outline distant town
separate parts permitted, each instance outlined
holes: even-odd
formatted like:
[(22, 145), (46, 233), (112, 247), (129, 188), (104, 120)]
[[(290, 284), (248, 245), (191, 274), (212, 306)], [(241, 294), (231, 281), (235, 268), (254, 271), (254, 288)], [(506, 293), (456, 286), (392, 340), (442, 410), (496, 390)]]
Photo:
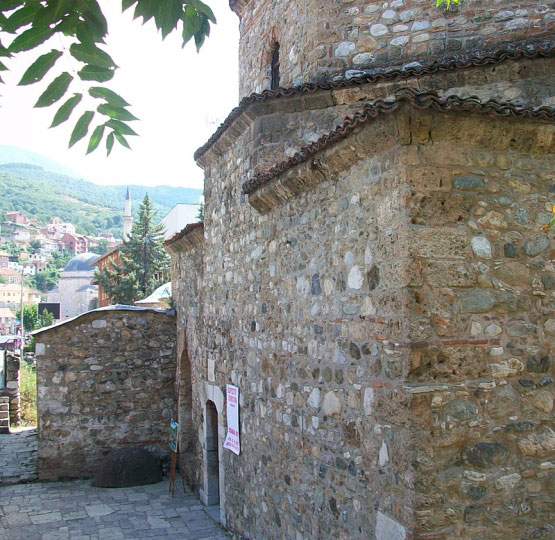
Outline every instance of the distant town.
[[(15, 348), (20, 345), (21, 325), (20, 316), (21, 306), (25, 314), (26, 306), (38, 306), (35, 312), (38, 322), (41, 312), (49, 309), (55, 321), (69, 318), (110, 303), (94, 279), (94, 270), (112, 260), (118, 260), (118, 248), (123, 238), (117, 238), (110, 231), (100, 232), (97, 236), (78, 234), (74, 224), (55, 217), (50, 218), (47, 223), (41, 224), (21, 211), (5, 211), (0, 224), (0, 348)], [(162, 220), (168, 238), (187, 224), (195, 221), (199, 208), (199, 204), (177, 204)], [(132, 222), (130, 196), (128, 191), (122, 218), (122, 237), (130, 232)]]

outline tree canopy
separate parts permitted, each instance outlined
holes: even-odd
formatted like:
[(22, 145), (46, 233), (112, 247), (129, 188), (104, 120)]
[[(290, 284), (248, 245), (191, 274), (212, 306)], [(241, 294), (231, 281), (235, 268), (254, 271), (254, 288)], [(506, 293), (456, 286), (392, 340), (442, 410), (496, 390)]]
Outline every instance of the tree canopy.
[[(137, 119), (128, 109), (129, 103), (115, 92), (103, 84), (111, 80), (118, 66), (105, 49), (105, 39), (108, 33), (108, 23), (97, 0), (1, 0), (0, 5), (0, 72), (9, 69), (9, 58), (32, 51), (43, 44), (52, 42), (55, 47), (36, 58), (25, 72), (18, 84), (22, 86), (39, 83), (52, 71), (56, 74), (49, 77), (46, 87), (36, 102), (35, 107), (58, 106), (50, 127), (56, 127), (66, 121), (80, 109), (84, 108), (77, 120), (70, 137), (69, 147), (87, 136), (92, 129), (88, 142), (87, 153), (95, 151), (105, 136), (107, 154), (111, 152), (115, 141), (129, 149), (127, 137), (137, 134), (128, 124)], [(212, 9), (200, 0), (121, 0), (122, 10), (134, 8), (134, 19), (142, 18), (143, 24), (152, 19), (163, 38), (175, 31), (181, 30), (183, 47), (193, 38), (198, 51), (210, 33), (210, 23), (216, 22)], [(60, 58), (69, 54), (79, 67), (71, 72), (63, 70)], [(78, 80), (89, 86), (86, 97), (82, 91), (71, 94), (72, 83)]]
[(169, 266), (169, 258), (163, 248), (163, 239), (164, 231), (162, 223), (154, 224), (155, 216), (149, 196), (147, 193), (140, 207), (138, 219), (133, 224), (130, 236), (119, 248), (120, 265), (112, 261), (95, 273), (95, 279), (113, 302), (123, 304), (130, 304), (151, 294), (156, 288), (164, 283), (164, 272)]

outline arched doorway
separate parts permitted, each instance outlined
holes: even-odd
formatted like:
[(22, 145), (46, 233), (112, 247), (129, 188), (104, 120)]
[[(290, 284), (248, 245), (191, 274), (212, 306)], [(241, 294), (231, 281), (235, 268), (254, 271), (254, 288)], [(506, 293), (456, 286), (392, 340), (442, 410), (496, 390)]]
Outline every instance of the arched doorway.
[(206, 454), (206, 505), (218, 505), (220, 502), (219, 479), (219, 455), (218, 422), (218, 413), (215, 405), (213, 401), (207, 401), (205, 410), (206, 418), (206, 438), (205, 442)]

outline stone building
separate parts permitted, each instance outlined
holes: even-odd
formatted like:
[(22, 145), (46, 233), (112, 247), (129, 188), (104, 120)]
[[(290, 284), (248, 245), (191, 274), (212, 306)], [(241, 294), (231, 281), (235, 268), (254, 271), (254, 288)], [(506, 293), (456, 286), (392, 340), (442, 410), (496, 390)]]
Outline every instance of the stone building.
[(98, 309), (49, 327), (32, 332), (36, 341), (38, 409), (38, 474), (41, 481), (92, 476), (101, 458), (112, 449), (128, 446), (141, 446), (159, 453), (167, 453), (169, 423), (175, 408), (174, 378), (176, 369), (175, 356), (175, 316), (171, 311), (117, 305)]
[(60, 275), (60, 279), (57, 286), (46, 294), (48, 303), (60, 303), (60, 318), (65, 319), (74, 317), (97, 307), (98, 301), (98, 286), (93, 284), (94, 274), (96, 268), (93, 264), (98, 259), (98, 255), (93, 253), (88, 252), (79, 254), (72, 258), (65, 266)]
[[(246, 96), (195, 157), (205, 172), (205, 223), (190, 225), (165, 243), (172, 255), (173, 295), (177, 307), (178, 377), (183, 467), (205, 503), (220, 503), (222, 521), (238, 539), (520, 539), (553, 537), (554, 510), (553, 337), (555, 333), (553, 231), (544, 232), (555, 196), (553, 168), (555, 150), (554, 11), (548, 2), (466, 1), (446, 12), (431, 1), (315, 0), (231, 0), (230, 5), (240, 18), (241, 93)], [(228, 383), (240, 388), (240, 455), (222, 449), (227, 426), (225, 393)]]

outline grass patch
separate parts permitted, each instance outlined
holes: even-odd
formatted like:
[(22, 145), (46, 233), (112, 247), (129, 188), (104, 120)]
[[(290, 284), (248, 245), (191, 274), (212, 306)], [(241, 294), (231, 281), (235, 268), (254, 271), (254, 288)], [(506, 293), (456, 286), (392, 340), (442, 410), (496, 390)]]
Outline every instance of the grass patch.
[(21, 420), (21, 425), (30, 427), (37, 425), (37, 397), (36, 374), (35, 367), (28, 365), (25, 361), (21, 362), (20, 379)]

